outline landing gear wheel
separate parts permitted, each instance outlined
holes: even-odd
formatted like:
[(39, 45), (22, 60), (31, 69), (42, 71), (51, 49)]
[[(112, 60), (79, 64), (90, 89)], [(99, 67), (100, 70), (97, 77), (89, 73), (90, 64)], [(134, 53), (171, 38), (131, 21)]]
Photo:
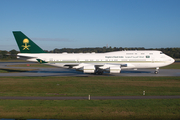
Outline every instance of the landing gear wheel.
[(95, 74), (100, 75), (104, 74), (103, 73), (103, 71), (99, 71), (101, 70), (97, 71), (96, 70)]
[(155, 72), (154, 73), (154, 74), (158, 74), (159, 67), (157, 67)]
[(101, 71), (97, 74), (102, 75), (103, 73), (103, 71)]

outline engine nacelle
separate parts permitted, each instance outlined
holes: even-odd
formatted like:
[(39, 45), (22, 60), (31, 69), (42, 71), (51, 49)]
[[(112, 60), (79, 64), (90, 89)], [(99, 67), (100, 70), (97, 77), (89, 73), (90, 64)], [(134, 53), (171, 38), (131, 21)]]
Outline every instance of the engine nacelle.
[(120, 65), (115, 65), (111, 66), (105, 70), (111, 73), (120, 73), (121, 69)]
[(95, 71), (95, 66), (94, 65), (86, 64), (83, 63), (77, 66), (73, 67), (74, 68), (77, 70), (82, 71), (85, 73), (94, 73)]
[(83, 72), (86, 73), (94, 73), (95, 72), (95, 68), (94, 65), (88, 65), (83, 67)]

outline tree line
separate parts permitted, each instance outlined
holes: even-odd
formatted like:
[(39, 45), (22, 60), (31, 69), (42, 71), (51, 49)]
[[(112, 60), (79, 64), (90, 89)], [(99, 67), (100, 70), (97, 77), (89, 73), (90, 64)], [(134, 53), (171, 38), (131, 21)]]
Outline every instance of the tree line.
[[(120, 48), (116, 47), (105, 47), (99, 48), (101, 47), (98, 47), (94, 48), (67, 48), (57, 49), (57, 48), (53, 50), (47, 51), (49, 50), (43, 50), (46, 51), (48, 53), (61, 53), (65, 52), (70, 53), (92, 53), (90, 52), (100, 53), (111, 52), (115, 51), (132, 50), (157, 50), (161, 51), (167, 55), (172, 57), (173, 58), (180, 58), (180, 48), (153, 48), (147, 49), (143, 47), (128, 48), (124, 47), (126, 48), (118, 47)], [(0, 50), (0, 59), (17, 59), (17, 53), (19, 53), (19, 51), (13, 50), (10, 51)]]

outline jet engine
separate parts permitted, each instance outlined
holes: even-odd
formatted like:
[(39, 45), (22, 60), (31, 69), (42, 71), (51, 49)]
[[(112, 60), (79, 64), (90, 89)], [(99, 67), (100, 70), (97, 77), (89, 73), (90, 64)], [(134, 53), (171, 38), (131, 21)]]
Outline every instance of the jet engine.
[(111, 73), (120, 73), (121, 69), (120, 65), (115, 65), (117, 66), (112, 66), (108, 68), (108, 71)]
[(94, 73), (95, 71), (95, 66), (93, 65), (87, 64), (81, 63), (83, 64), (80, 64), (77, 66), (72, 67), (76, 69), (76, 70), (83, 71), (85, 73)]
[(88, 65), (83, 67), (83, 72), (86, 73), (94, 73), (95, 72), (95, 68), (94, 65)]

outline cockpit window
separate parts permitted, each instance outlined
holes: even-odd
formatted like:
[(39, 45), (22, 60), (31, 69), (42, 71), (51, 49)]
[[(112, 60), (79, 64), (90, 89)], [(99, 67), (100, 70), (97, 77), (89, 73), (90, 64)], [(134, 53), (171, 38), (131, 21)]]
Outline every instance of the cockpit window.
[(160, 54), (165, 54), (162, 52), (160, 52)]

